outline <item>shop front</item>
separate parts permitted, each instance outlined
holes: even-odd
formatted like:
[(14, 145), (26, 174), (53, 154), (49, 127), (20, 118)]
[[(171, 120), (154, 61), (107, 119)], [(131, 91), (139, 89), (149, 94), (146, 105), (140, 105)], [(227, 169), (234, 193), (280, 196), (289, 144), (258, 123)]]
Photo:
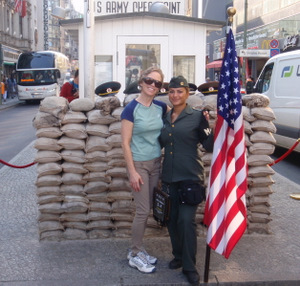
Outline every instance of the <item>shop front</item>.
[(9, 76), (13, 73), (15, 72), (15, 68), (18, 57), (21, 52), (18, 50), (5, 45), (2, 45), (2, 49), (3, 65), (3, 69), (2, 71), (4, 75)]
[[(300, 49), (299, 35), (300, 29), (300, 24), (299, 15), (288, 19), (282, 20), (257, 28), (247, 31), (246, 44), (246, 48), (244, 48), (244, 32), (235, 35), (235, 43), (240, 65), (240, 73), (242, 76), (243, 66), (245, 63), (245, 78), (252, 76), (256, 80), (266, 62), (269, 58), (281, 53), (297, 49)], [(225, 39), (223, 38), (218, 40), (214, 41), (214, 53), (213, 58), (216, 60), (220, 59), (223, 52)]]

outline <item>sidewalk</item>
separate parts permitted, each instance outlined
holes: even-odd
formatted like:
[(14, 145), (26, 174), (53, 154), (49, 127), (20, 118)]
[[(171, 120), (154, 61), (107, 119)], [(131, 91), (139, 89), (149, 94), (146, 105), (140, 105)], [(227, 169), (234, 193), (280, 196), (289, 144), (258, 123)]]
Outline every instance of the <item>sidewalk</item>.
[(0, 104), (0, 110), (3, 110), (18, 104), (22, 102), (20, 101), (19, 101), (18, 97), (14, 97), (13, 99), (11, 98), (6, 99), (5, 103), (2, 99), (2, 104)]
[[(146, 240), (146, 249), (153, 255), (158, 257), (157, 271), (152, 274), (143, 274), (128, 266), (126, 253), (130, 243), (129, 239), (114, 239), (80, 240), (57, 242), (39, 242), (38, 235), (37, 217), (38, 215), (35, 192), (36, 166), (25, 169), (14, 169), (4, 166), (0, 171), (1, 186), (0, 191), (0, 286), (86, 286), (173, 285), (189, 285), (180, 270), (169, 270), (167, 264), (172, 259), (169, 238), (155, 238)], [(212, 251), (211, 255), (209, 283), (204, 285), (281, 285), (293, 286), (300, 285), (300, 229), (299, 225), (300, 211), (300, 202), (289, 197), (290, 193), (300, 193), (300, 186), (277, 174), (272, 177), (277, 182), (273, 187), (274, 193), (271, 197), (271, 211), (273, 220), (270, 224), (273, 235), (244, 235), (235, 248), (228, 260)], [(13, 159), (9, 162), (16, 165), (24, 165), (32, 162), (36, 153), (32, 142)], [(205, 254), (205, 238), (201, 236), (198, 240), (198, 248), (197, 267), (201, 276), (201, 282), (203, 285), (203, 278)]]

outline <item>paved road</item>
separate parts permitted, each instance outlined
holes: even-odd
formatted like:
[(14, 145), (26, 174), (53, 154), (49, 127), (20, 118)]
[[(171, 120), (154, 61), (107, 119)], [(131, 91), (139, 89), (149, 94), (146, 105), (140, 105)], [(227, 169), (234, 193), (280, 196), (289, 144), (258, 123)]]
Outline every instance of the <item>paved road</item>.
[[(285, 158), (281, 161), (271, 167), (276, 171), (285, 177), (300, 185), (300, 175), (299, 177), (300, 171), (300, 153), (294, 152), (290, 154)], [(287, 150), (286, 149), (277, 147), (272, 157), (275, 161), (277, 159), (287, 152)]]
[[(10, 108), (5, 109), (0, 111), (0, 142), (2, 142), (0, 145), (0, 159), (8, 162), (30, 143), (36, 139), (35, 134), (36, 131), (32, 125), (32, 121), (38, 110), (39, 104), (29, 104), (21, 103)], [(0, 168), (4, 166), (0, 165)]]
[[(37, 216), (38, 212), (34, 183), (36, 179), (36, 166), (19, 170), (4, 167), (0, 171), (1, 184), (0, 191), (0, 286), (127, 286), (132, 285), (163, 286), (183, 286), (188, 284), (180, 270), (170, 270), (167, 266), (168, 262), (172, 259), (169, 238), (152, 238), (145, 241), (147, 250), (159, 259), (156, 272), (152, 274), (142, 274), (128, 266), (126, 251), (130, 244), (130, 240), (113, 238), (107, 239), (83, 240), (52, 242), (39, 241)], [(236, 286), (241, 285), (254, 286), (300, 286), (300, 245), (299, 241), (300, 233), (299, 223), (300, 211), (299, 202), (288, 197), (291, 191), (300, 193), (300, 186), (275, 173), (273, 178), (276, 182), (273, 187), (274, 192), (270, 199), (272, 220), (269, 224), (273, 234), (267, 235), (254, 234), (250, 235), (245, 234), (236, 246), (228, 260), (212, 251), (209, 282), (209, 286)], [(21, 166), (34, 158), (36, 151), (31, 143), (10, 162)], [(203, 282), (203, 277), (205, 250), (205, 237), (199, 237), (198, 242), (197, 268)]]

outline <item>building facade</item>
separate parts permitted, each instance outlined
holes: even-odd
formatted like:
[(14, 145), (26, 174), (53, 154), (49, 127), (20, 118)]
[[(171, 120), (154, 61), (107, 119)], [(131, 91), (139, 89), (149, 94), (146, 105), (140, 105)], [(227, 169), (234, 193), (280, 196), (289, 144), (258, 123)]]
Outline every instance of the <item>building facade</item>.
[(23, 51), (28, 51), (41, 48), (39, 36), (38, 19), (39, 9), (38, 5), (40, 1), (34, 0), (23, 1), (7, 0), (0, 0), (0, 65), (1, 73), (9, 76), (13, 71), (19, 54)]
[(78, 45), (72, 38), (59, 24), (59, 19), (52, 16), (52, 10), (58, 6), (69, 9), (68, 18), (79, 18), (83, 16), (79, 13), (73, 10), (72, 0), (0, 0), (0, 70), (1, 74), (8, 76), (14, 72), (18, 57), (21, 52), (32, 51), (51, 50), (61, 52), (65, 54), (72, 60), (78, 60)]
[[(266, 0), (262, 1), (258, 0), (235, 0), (232, 5), (238, 10), (234, 17), (233, 28), (235, 36), (236, 46), (237, 52), (240, 59), (241, 73), (245, 70), (244, 78), (251, 76), (256, 79), (263, 67), (266, 61), (271, 57), (277, 54), (300, 48), (299, 36), (300, 30), (300, 0)], [(225, 43), (225, 37), (214, 41), (214, 59), (221, 59)], [(244, 41), (244, 31), (246, 31), (246, 36)], [(245, 10), (247, 14), (245, 24)], [(243, 70), (243, 63), (245, 66)]]

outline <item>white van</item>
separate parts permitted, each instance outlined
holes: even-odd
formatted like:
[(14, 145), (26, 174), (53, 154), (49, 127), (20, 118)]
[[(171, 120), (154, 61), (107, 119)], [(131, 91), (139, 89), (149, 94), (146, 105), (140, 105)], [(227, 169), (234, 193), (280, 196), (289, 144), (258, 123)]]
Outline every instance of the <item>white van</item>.
[[(274, 135), (277, 142), (277, 145), (288, 149), (293, 145), (300, 136), (300, 50), (295, 50), (297, 51), (287, 52), (270, 58), (266, 63), (255, 85), (255, 92), (262, 93), (269, 97), (270, 101), (270, 105), (276, 117), (274, 123), (278, 131)], [(294, 151), (300, 152), (300, 143)]]

